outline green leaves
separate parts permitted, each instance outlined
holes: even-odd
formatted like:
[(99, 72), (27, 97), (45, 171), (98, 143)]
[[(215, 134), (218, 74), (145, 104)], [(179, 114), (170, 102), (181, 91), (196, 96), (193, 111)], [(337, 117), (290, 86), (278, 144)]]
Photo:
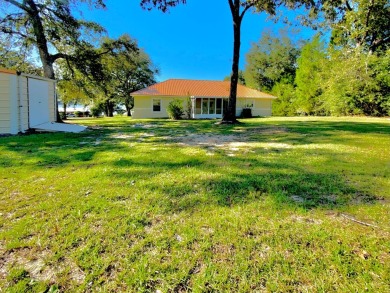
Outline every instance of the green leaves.
[(150, 10), (154, 8), (155, 7), (160, 10), (164, 12), (165, 12), (171, 7), (177, 6), (177, 5), (186, 3), (186, 0), (141, 0), (141, 2), (140, 3), (142, 8)]
[[(79, 1), (57, 1), (45, 0), (41, 1), (33, 0), (28, 1), (14, 0), (5, 0), (9, 6), (8, 10), (6, 9), (0, 13), (0, 32), (16, 45), (14, 48), (14, 52), (23, 51), (25, 47), (30, 50), (34, 49), (38, 51), (45, 77), (50, 78), (55, 78), (53, 64), (57, 59), (64, 58), (70, 59), (75, 57), (74, 53), (85, 47), (90, 37), (103, 32), (104, 30), (100, 25), (90, 22), (78, 20), (72, 13), (72, 9)], [(86, 2), (90, 5), (95, 4), (96, 8), (104, 8), (102, 0), (96, 1), (89, 0), (80, 2)]]
[(279, 37), (273, 36), (269, 33), (264, 33), (258, 42), (258, 43), (252, 45), (250, 52), (246, 56), (247, 63), (244, 74), (247, 84), (254, 88), (266, 91), (270, 91), (275, 84), (283, 79), (293, 80), (295, 75), (296, 65), (296, 59), (300, 51), (292, 42), (289, 38), (285, 36)]
[(122, 35), (117, 39), (103, 38), (97, 48), (84, 41), (81, 46), (74, 51), (74, 58), (70, 58), (67, 63), (62, 61), (59, 72), (63, 79), (59, 83), (60, 88), (71, 89), (67, 91), (62, 91), (61, 99), (65, 100), (72, 99), (68, 95), (75, 92), (79, 92), (81, 97), (86, 96), (94, 100), (94, 105), (101, 104), (106, 111), (106, 115), (110, 116), (114, 109), (115, 105), (122, 104), (126, 106), (128, 114), (133, 106), (133, 100), (130, 93), (139, 89), (146, 87), (155, 82), (155, 75), (158, 71), (152, 63), (148, 55), (140, 49), (135, 41), (128, 35)]
[(297, 111), (302, 114), (321, 114), (321, 100), (318, 98), (322, 92), (321, 83), (322, 77), (321, 77), (323, 65), (326, 57), (326, 52), (324, 43), (320, 38), (318, 34), (312, 41), (308, 43), (302, 48), (302, 52), (297, 61), (298, 69), (297, 69), (295, 82), (297, 86), (296, 94), (299, 105)]
[(170, 102), (167, 107), (167, 112), (169, 116), (170, 119), (175, 120), (180, 120), (184, 114), (183, 100), (175, 99)]
[(389, 93), (390, 85), (390, 80), (386, 77), (390, 66), (388, 58), (375, 55), (367, 55), (359, 50), (352, 50), (348, 51), (344, 50), (334, 50), (330, 52), (331, 59), (328, 61), (328, 65), (323, 86), (324, 94), (323, 92), (324, 107), (328, 110), (331, 115), (337, 115), (360, 114), (376, 116), (389, 115), (390, 111), (389, 105), (390, 97)]
[(387, 0), (352, 0), (350, 1), (346, 1), (339, 13), (336, 13), (336, 8), (328, 11), (328, 16), (332, 13), (339, 16), (329, 25), (333, 28), (331, 43), (337, 46), (342, 46), (350, 48), (361, 48), (366, 52), (375, 52), (379, 51), (384, 52), (389, 48), (390, 40), (390, 7)]

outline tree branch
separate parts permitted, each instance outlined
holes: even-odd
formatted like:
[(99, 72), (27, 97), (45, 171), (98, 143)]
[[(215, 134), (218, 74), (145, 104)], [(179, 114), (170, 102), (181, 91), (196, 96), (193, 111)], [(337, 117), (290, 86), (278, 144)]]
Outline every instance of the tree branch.
[(0, 19), (0, 23), (13, 22), (22, 21), (20, 20), (24, 19), (24, 13), (12, 13), (14, 14), (9, 14), (4, 17), (5, 18)]
[(375, 0), (371, 0), (370, 3), (369, 8), (367, 12), (365, 24), (365, 28), (366, 30), (364, 34), (361, 39), (361, 44), (363, 44), (363, 43), (367, 37), (368, 33), (368, 27), (370, 18), (373, 5), (374, 1)]
[(245, 7), (240, 16), (240, 18), (241, 22), (245, 14), (248, 10), (254, 6), (254, 3), (248, 3)]
[(56, 61), (58, 59), (63, 58), (61, 59), (65, 59), (67, 60), (72, 58), (72, 56), (64, 53), (57, 53), (52, 55), (51, 54), (50, 58), (52, 62)]
[(352, 11), (352, 8), (348, 1), (348, 0), (345, 1), (346, 6), (349, 11)]
[(30, 8), (29, 7), (14, 0), (4, 0), (4, 1), (9, 3), (29, 13), (31, 12)]
[(375, 225), (361, 221), (357, 220), (354, 218), (350, 216), (345, 214), (341, 214), (341, 216), (347, 219), (362, 225), (376, 228), (380, 228), (376, 225)]
[(372, 45), (370, 47), (372, 51), (376, 51), (374, 50), (379, 46), (388, 42), (390, 42), (390, 36), (387, 36), (387, 37), (380, 39), (378, 39), (372, 42)]
[(234, 6), (233, 0), (228, 0), (231, 11), (233, 13), (235, 7)]
[(22, 33), (18, 31), (15, 31), (7, 27), (0, 27), (0, 31), (3, 33), (7, 34), (11, 34), (13, 35), (15, 34), (20, 36), (29, 40), (31, 40), (31, 38), (29, 36)]

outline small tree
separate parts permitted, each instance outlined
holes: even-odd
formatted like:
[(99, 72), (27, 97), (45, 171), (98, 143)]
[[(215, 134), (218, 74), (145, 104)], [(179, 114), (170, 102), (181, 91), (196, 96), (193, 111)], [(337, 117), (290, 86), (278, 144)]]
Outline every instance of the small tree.
[(193, 108), (192, 101), (190, 96), (188, 96), (186, 100), (186, 105), (185, 114), (187, 119), (191, 119), (192, 117)]
[(322, 81), (322, 73), (324, 65), (326, 61), (326, 49), (324, 44), (318, 35), (313, 38), (313, 40), (305, 45), (302, 49), (301, 55), (297, 61), (298, 67), (296, 74), (295, 82), (297, 86), (296, 90), (297, 100), (297, 111), (303, 114), (310, 115), (316, 114), (317, 115), (323, 113), (322, 101), (320, 97), (322, 93), (322, 89), (321, 85)]
[(390, 115), (390, 80), (388, 72), (388, 68), (390, 68), (390, 57), (385, 58), (374, 55), (367, 55), (358, 50), (345, 52), (345, 50), (339, 51), (331, 50), (323, 87), (323, 91), (322, 98), (324, 102), (324, 108), (332, 115), (351, 115), (360, 114), (375, 116)]
[(103, 104), (96, 101), (95, 101), (93, 105), (90, 109), (91, 111), (91, 115), (94, 117), (100, 117), (101, 115), (104, 111), (104, 106)]
[(300, 49), (295, 45), (289, 37), (283, 34), (280, 36), (274, 36), (269, 33), (263, 33), (258, 42), (253, 44), (250, 50), (246, 55), (246, 64), (244, 72), (245, 79), (249, 87), (264, 91), (271, 91), (275, 84), (283, 80), (285, 84), (287, 82), (293, 84), (295, 76), (297, 58), (300, 53)]
[(296, 113), (296, 97), (295, 88), (293, 84), (289, 81), (282, 80), (274, 85), (272, 90), (272, 94), (278, 98), (272, 102), (272, 115), (277, 116), (294, 116)]
[(158, 71), (153, 65), (147, 54), (140, 49), (135, 41), (128, 35), (122, 35), (118, 39), (102, 38), (98, 48), (90, 47), (89, 49), (95, 61), (93, 65), (95, 69), (94, 71), (89, 71), (72, 66), (72, 61), (59, 63), (57, 76), (60, 77), (59, 85), (66, 81), (78, 89), (82, 89), (88, 98), (102, 104), (106, 116), (111, 117), (115, 109), (118, 104), (125, 104), (128, 116), (133, 106), (133, 99), (130, 95), (132, 92), (148, 86), (155, 82), (155, 76)]
[(167, 112), (170, 119), (176, 120), (180, 120), (184, 114), (183, 103), (181, 100), (177, 99), (171, 101), (168, 106), (167, 108)]

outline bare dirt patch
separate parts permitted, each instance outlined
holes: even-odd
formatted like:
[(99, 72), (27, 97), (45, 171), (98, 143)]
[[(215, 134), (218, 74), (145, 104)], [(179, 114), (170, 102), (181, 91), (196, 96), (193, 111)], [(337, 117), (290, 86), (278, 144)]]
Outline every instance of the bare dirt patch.
[[(233, 130), (231, 134), (196, 133), (192, 133), (189, 131), (171, 130), (164, 136), (159, 135), (149, 129), (158, 127), (155, 125), (148, 125), (138, 124), (133, 127), (150, 130), (143, 132), (134, 134), (128, 134), (119, 132), (114, 134), (109, 137), (111, 139), (117, 139), (135, 142), (142, 142), (147, 141), (150, 139), (161, 139), (181, 145), (190, 147), (197, 146), (205, 148), (209, 150), (208, 155), (214, 155), (213, 150), (222, 149), (228, 152), (227, 156), (235, 156), (235, 152), (244, 150), (247, 152), (257, 144), (261, 139), (257, 140), (257, 136), (267, 136), (279, 134), (287, 132), (287, 129), (282, 127), (265, 127), (249, 128), (239, 127)], [(287, 144), (267, 142), (267, 147), (272, 148), (291, 148)], [(98, 141), (94, 144), (100, 143), (100, 140)]]
[(294, 215), (290, 217), (290, 218), (292, 222), (297, 222), (311, 224), (315, 224), (319, 225), (323, 223), (323, 221), (321, 220), (308, 217), (298, 216), (299, 215)]
[(1, 245), (0, 247), (0, 252), (3, 252), (0, 258), (0, 278), (6, 278), (11, 268), (20, 267), (27, 271), (32, 280), (45, 281), (52, 283), (56, 283), (58, 276), (62, 276), (67, 271), (69, 279), (79, 284), (81, 284), (85, 279), (85, 273), (72, 261), (66, 258), (56, 265), (51, 264), (48, 260), (53, 254), (50, 250), (34, 251), (28, 248), (17, 249), (6, 252), (1, 250)]
[(135, 128), (139, 128), (144, 129), (155, 128), (158, 126), (154, 124), (146, 124), (138, 123), (132, 126)]
[[(245, 148), (245, 149), (249, 148), (253, 145), (254, 141), (253, 137), (257, 135), (268, 135), (284, 133), (288, 131), (284, 128), (271, 127), (269, 128), (250, 128), (252, 129), (239, 128), (234, 130), (234, 134), (229, 134), (225, 135), (221, 134), (189, 134), (184, 136), (174, 137), (173, 140), (179, 144), (185, 146), (196, 146), (205, 147), (210, 149), (217, 148), (222, 148), (233, 152), (238, 151)], [(283, 147), (279, 143), (277, 147)]]
[(243, 143), (244, 139), (241, 135), (221, 135), (201, 134), (190, 134), (190, 135), (179, 137), (175, 139), (179, 144), (189, 146), (193, 146), (216, 147), (225, 147), (234, 142), (239, 143), (239, 142)]

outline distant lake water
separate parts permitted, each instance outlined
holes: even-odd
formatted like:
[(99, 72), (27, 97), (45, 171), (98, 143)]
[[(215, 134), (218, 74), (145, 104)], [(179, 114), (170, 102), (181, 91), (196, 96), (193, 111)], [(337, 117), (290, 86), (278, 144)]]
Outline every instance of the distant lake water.
[[(66, 111), (69, 112), (81, 111), (80, 112), (90, 111), (90, 108), (91, 107), (80, 104), (75, 104), (71, 103), (66, 105)], [(62, 102), (58, 102), (58, 111), (63, 112), (64, 110), (63, 104)]]

